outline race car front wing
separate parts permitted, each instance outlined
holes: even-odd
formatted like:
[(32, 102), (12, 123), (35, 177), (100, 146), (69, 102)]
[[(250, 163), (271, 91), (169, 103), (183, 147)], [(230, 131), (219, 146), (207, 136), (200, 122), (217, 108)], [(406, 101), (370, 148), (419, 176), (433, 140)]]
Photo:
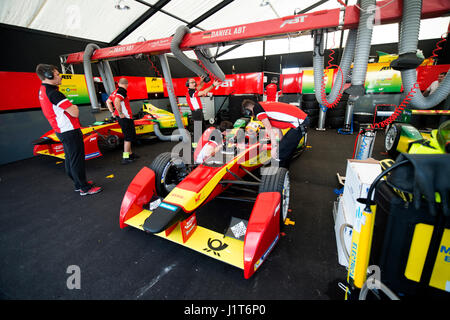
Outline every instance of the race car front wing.
[[(198, 225), (195, 212), (186, 213), (179, 207), (173, 204), (162, 201), (156, 209), (152, 210), (144, 209), (155, 195), (155, 173), (147, 167), (143, 167), (130, 184), (126, 192), (121, 206), (119, 223), (121, 228), (131, 226), (174, 242), (211, 257), (244, 270), (244, 278), (249, 279), (261, 265), (279, 240), (280, 234), (280, 209), (281, 197), (279, 192), (268, 192), (260, 193), (256, 199), (246, 229), (244, 241), (236, 239)], [(154, 219), (148, 219), (152, 214), (159, 215)]]

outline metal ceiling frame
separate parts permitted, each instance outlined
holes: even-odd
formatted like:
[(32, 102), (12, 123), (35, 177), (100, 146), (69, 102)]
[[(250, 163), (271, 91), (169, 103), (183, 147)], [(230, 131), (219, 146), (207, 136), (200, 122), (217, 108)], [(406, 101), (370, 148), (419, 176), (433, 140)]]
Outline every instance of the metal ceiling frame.
[(198, 29), (197, 24), (198, 24), (203, 21), (210, 17), (212, 15), (219, 11), (225, 7), (229, 4), (235, 0), (225, 0), (223, 1), (222, 1), (218, 4), (191, 22), (187, 25), (188, 28), (197, 27)]
[[(321, 0), (317, 2), (306, 8), (301, 10), (298, 12), (294, 12), (294, 15), (301, 14), (305, 13), (319, 6), (328, 1), (329, 0)], [(232, 51), (242, 46), (244, 44), (238, 44), (231, 47), (220, 53), (215, 57), (218, 58), (223, 55)], [(265, 41), (263, 41), (263, 60), (265, 56)]]
[(154, 5), (148, 3), (142, 0), (133, 0), (147, 6), (151, 8), (148, 10), (117, 36), (109, 43), (112, 46), (116, 45), (124, 39), (155, 14), (159, 12), (163, 13), (186, 24), (189, 29), (194, 27), (202, 31), (206, 31), (204, 29), (198, 26), (198, 24), (210, 17), (212, 15), (219, 11), (229, 4), (235, 0), (226, 0), (222, 1), (218, 4), (194, 20), (189, 22), (162, 9), (166, 5), (171, 1), (169, 0), (160, 0)]
[(138, 0), (134, 0), (140, 3), (151, 7), (149, 9), (130, 25), (111, 41), (109, 44), (113, 46), (116, 45), (134, 31), (152, 16), (162, 9), (162, 8), (170, 2), (170, 0), (159, 0), (155, 5), (151, 5), (147, 3), (144, 1)]

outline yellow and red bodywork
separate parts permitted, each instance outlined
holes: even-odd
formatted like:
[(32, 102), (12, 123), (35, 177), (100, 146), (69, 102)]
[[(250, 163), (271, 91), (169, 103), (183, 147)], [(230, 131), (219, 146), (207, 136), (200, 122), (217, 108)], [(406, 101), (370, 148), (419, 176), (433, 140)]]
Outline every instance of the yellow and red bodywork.
[[(81, 128), (85, 149), (85, 161), (102, 156), (102, 153), (98, 144), (98, 140), (103, 137), (115, 136), (118, 139), (123, 139), (123, 134), (120, 126), (117, 121), (100, 122), (90, 126)], [(150, 104), (144, 104), (142, 110), (145, 114), (142, 118), (134, 120), (136, 135), (141, 136), (154, 133), (154, 124), (157, 123), (161, 129), (173, 129), (177, 128), (176, 121), (173, 114), (165, 110), (157, 108)], [(62, 144), (53, 129), (39, 138), (39, 143), (34, 145), (34, 156), (39, 154), (51, 156), (62, 159), (66, 159)], [(182, 117), (183, 125), (188, 126), (188, 117), (184, 114)]]
[[(269, 192), (259, 193), (250, 216), (244, 241), (235, 239), (203, 227), (196, 224), (195, 211), (227, 189), (229, 185), (219, 183), (225, 180), (236, 180), (236, 176), (242, 177), (247, 174), (243, 168), (250, 171), (259, 167), (270, 158), (270, 145), (256, 143), (249, 146), (230, 161), (222, 166), (216, 167), (200, 164), (167, 195), (161, 204), (167, 207), (181, 208), (188, 218), (178, 222), (161, 232), (155, 234), (162, 237), (244, 270), (244, 277), (249, 278), (260, 266), (280, 238), (280, 213), (281, 195), (277, 192)], [(152, 215), (152, 211), (142, 208), (156, 194), (155, 183), (155, 173), (147, 167), (143, 167), (130, 184), (124, 197), (120, 212), (120, 227), (132, 226), (144, 231), (144, 222)]]

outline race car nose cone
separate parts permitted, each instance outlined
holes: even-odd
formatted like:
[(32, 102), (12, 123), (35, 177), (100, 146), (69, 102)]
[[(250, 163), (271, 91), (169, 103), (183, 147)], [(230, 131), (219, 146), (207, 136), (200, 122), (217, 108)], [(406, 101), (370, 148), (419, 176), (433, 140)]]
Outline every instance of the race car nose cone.
[(177, 222), (182, 220), (186, 218), (184, 212), (181, 207), (178, 207), (174, 205), (162, 202), (152, 213), (145, 221), (143, 225), (144, 230), (153, 234), (161, 232), (167, 229)]

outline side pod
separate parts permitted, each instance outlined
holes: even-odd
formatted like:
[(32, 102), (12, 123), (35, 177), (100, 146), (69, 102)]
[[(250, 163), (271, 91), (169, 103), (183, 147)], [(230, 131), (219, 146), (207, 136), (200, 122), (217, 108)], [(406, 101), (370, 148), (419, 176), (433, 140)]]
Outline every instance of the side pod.
[(281, 197), (279, 192), (265, 192), (258, 195), (250, 217), (244, 242), (244, 278), (249, 279), (260, 266), (273, 248), (279, 238), (280, 230), (280, 209)]
[(140, 213), (143, 209), (143, 205), (149, 202), (155, 192), (155, 172), (147, 167), (143, 167), (135, 177), (130, 184), (126, 192), (121, 205), (120, 214), (120, 228), (125, 228), (126, 226), (125, 221)]

